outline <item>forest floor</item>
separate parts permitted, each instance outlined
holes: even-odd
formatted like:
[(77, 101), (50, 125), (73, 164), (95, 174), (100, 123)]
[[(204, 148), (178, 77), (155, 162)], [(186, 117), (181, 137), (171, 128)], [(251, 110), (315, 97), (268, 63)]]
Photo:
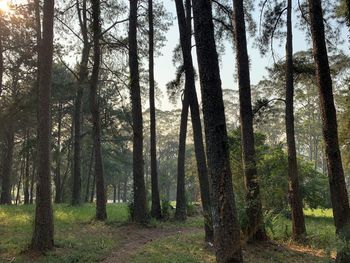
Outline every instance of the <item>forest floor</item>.
[[(55, 249), (42, 256), (26, 250), (31, 236), (33, 222), (34, 206), (0, 206), (0, 262), (38, 262), (43, 263), (98, 262), (111, 263), (115, 262), (146, 263), (167, 263), (215, 262), (214, 251), (204, 243), (204, 233), (202, 229), (203, 220), (200, 216), (190, 217), (186, 222), (182, 223), (172, 221), (160, 222), (152, 221), (149, 227), (142, 227), (128, 223), (128, 213), (126, 205), (118, 204), (108, 204), (107, 209), (109, 218), (106, 223), (97, 222), (92, 219), (95, 209), (93, 205), (88, 204), (80, 207), (73, 207), (66, 205), (58, 205), (54, 206), (55, 226)], [(261, 243), (244, 245), (243, 250), (245, 262), (267, 263), (272, 262), (294, 263), (311, 262), (331, 262), (338, 243), (335, 236), (331, 211), (311, 210), (306, 210), (306, 218), (308, 237), (304, 244), (291, 243), (290, 236), (291, 221), (283, 216), (274, 216), (269, 218), (266, 226), (272, 241)]]

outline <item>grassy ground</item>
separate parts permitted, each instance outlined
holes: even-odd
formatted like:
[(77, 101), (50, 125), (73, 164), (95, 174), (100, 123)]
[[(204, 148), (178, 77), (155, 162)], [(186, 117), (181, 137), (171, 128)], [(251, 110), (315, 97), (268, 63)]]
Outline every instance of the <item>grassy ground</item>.
[[(123, 245), (123, 238), (121, 234), (121, 226), (126, 224), (128, 220), (127, 206), (120, 204), (111, 204), (107, 206), (108, 212), (108, 221), (104, 223), (92, 221), (95, 209), (94, 205), (86, 205), (79, 207), (73, 207), (66, 205), (58, 205), (54, 206), (55, 228), (55, 239), (56, 249), (44, 256), (40, 256), (26, 252), (32, 232), (34, 206), (0, 206), (0, 262), (48, 262), (52, 263), (59, 262), (98, 262)], [(337, 241), (334, 234), (333, 220), (330, 211), (308, 210), (306, 218), (308, 237), (304, 245), (298, 245), (290, 242), (290, 220), (280, 216), (270, 218), (269, 236), (275, 241), (265, 244), (244, 246), (245, 262), (329, 262), (331, 255), (337, 247)], [(170, 262), (215, 262), (214, 252), (206, 248), (203, 242), (203, 231), (197, 231), (171, 235), (164, 238), (158, 238), (153, 241), (139, 247), (127, 262), (141, 263), (154, 262)], [(158, 228), (201, 228), (203, 221), (200, 217), (191, 217), (184, 224), (170, 221), (164, 222), (152, 222), (151, 225)]]
[[(305, 210), (308, 236), (304, 244), (297, 244), (291, 241), (291, 221), (282, 216), (271, 216), (268, 229), (268, 234), (272, 241), (267, 243), (243, 245), (243, 251), (245, 262), (258, 263), (280, 262), (281, 263), (290, 262), (288, 263), (332, 262), (335, 255), (336, 248), (340, 245), (336, 238), (331, 210)], [(214, 251), (206, 248), (203, 243), (204, 235), (202, 232), (184, 235), (180, 234), (150, 243), (140, 249), (132, 258), (131, 262), (136, 263), (152, 262), (153, 263), (178, 263), (182, 262), (195, 263), (215, 263), (215, 258)], [(202, 222), (200, 218), (192, 218), (188, 223), (192, 226), (201, 226)]]
[(47, 253), (46, 257), (42, 257), (38, 258), (37, 255), (23, 253), (27, 248), (31, 237), (33, 222), (34, 206), (13, 206), (9, 207), (3, 206), (0, 207), (0, 262), (30, 262), (96, 262), (103, 257), (113, 248), (118, 245), (117, 232), (117, 226), (123, 224), (127, 221), (128, 217), (127, 207), (124, 205), (108, 205), (107, 210), (109, 218), (106, 224), (98, 222), (92, 220), (96, 208), (92, 205), (85, 205), (81, 207), (73, 207), (66, 205), (56, 205), (54, 208), (55, 238), (55, 244), (57, 247), (54, 252)]

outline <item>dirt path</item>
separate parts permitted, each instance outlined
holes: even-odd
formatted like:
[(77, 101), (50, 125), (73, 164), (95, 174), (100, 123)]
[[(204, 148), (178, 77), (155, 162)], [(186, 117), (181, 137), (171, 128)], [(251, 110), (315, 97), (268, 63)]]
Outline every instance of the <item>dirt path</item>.
[(152, 241), (168, 237), (173, 235), (180, 234), (193, 233), (201, 231), (201, 228), (177, 227), (152, 227), (146, 228), (136, 225), (129, 225), (118, 228), (118, 232), (120, 233), (120, 239), (121, 243), (107, 258), (102, 261), (104, 263), (128, 263), (131, 256), (136, 253), (139, 248), (141, 248), (148, 243), (152, 242)]

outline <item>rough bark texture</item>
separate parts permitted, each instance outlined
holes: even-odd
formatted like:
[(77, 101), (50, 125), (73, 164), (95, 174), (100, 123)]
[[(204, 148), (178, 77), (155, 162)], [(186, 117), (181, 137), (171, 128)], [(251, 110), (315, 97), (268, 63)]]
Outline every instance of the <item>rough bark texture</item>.
[(300, 195), (297, 160), (295, 137), (294, 118), (294, 106), (293, 102), (294, 92), (293, 63), (293, 46), (292, 23), (292, 0), (288, 0), (287, 15), (287, 31), (286, 54), (286, 67), (285, 71), (286, 77), (286, 84), (285, 119), (288, 155), (288, 166), (289, 188), (289, 197), (292, 213), (292, 235), (294, 240), (302, 240), (306, 235), (306, 230), (304, 217), (302, 200)]
[(176, 202), (175, 219), (180, 221), (184, 221), (187, 217), (186, 208), (186, 204), (185, 181), (185, 160), (186, 140), (187, 128), (188, 116), (189, 104), (188, 97), (188, 93), (185, 87), (184, 97), (182, 103), (182, 107), (180, 125), (179, 142), (177, 166), (177, 187)]
[(205, 241), (213, 241), (213, 231), (210, 198), (210, 191), (208, 174), (202, 131), (202, 127), (196, 90), (195, 87), (195, 81), (192, 56), (191, 51), (191, 18), (191, 1), (187, 0), (186, 3), (186, 11), (187, 15), (186, 17), (182, 0), (175, 0), (181, 45), (185, 69), (186, 78), (185, 83), (185, 89), (188, 93), (191, 112), (195, 150), (200, 187), (202, 205), (203, 207), (203, 212), (205, 220)]
[(232, 176), (230, 168), (228, 144), (227, 132), (219, 68), (218, 56), (216, 50), (212, 17), (211, 2), (208, 0), (195, 0), (193, 4), (194, 27), (197, 51), (197, 55), (201, 85), (202, 98), (206, 140), (209, 173), (211, 181), (212, 191), (212, 204), (214, 232), (214, 243), (216, 250), (216, 258), (218, 263), (229, 262), (242, 262), (242, 255), (240, 243), (240, 230), (237, 215), (232, 184)]
[[(309, 0), (309, 7), (311, 22), (311, 28), (313, 43), (313, 50), (316, 67), (317, 82), (320, 100), (320, 108), (322, 120), (322, 125), (325, 148), (330, 189), (334, 220), (337, 234), (342, 238), (348, 241), (350, 240), (350, 212), (348, 196), (347, 192), (339, 147), (338, 139), (337, 120), (332, 87), (332, 82), (325, 39), (322, 8), (320, 0)], [(350, 262), (349, 251), (345, 251), (347, 254), (340, 250), (337, 256), (337, 262)]]
[(161, 218), (161, 209), (159, 191), (158, 177), (157, 160), (156, 135), (156, 124), (155, 101), (155, 92), (154, 69), (154, 41), (153, 6), (153, 0), (148, 0), (148, 10), (149, 32), (149, 90), (150, 112), (150, 147), (151, 169), (151, 189), (152, 193), (151, 214), (152, 217), (159, 219)]
[(101, 56), (100, 43), (99, 43), (101, 34), (100, 15), (100, 0), (92, 0), (92, 15), (93, 45), (94, 56), (93, 57), (93, 67), (91, 76), (90, 91), (90, 107), (92, 118), (93, 131), (92, 131), (94, 147), (95, 163), (95, 169), (94, 169), (96, 181), (96, 216), (95, 216), (97, 220), (107, 220), (106, 205), (106, 199), (104, 177), (104, 173), (102, 156), (101, 137), (101, 129), (98, 97), (97, 93), (98, 85), (100, 64)]
[(8, 204), (8, 205), (12, 204), (11, 187), (11, 180), (13, 159), (14, 141), (14, 129), (12, 121), (10, 121), (5, 132), (5, 136), (6, 142), (5, 147), (6, 147), (3, 152), (3, 158), (2, 167), (3, 165), (2, 174), (2, 183), (0, 200), (0, 204)]
[(235, 0), (234, 2), (233, 17), (233, 21), (235, 32), (236, 57), (237, 62), (239, 89), (240, 109), (241, 139), (242, 137), (242, 155), (246, 189), (247, 192), (246, 197), (246, 210), (248, 221), (246, 228), (244, 230), (247, 240), (266, 240), (267, 238), (263, 224), (262, 208), (260, 191), (256, 163), (255, 144), (254, 139), (253, 120), (253, 116), (251, 100), (251, 91), (250, 80), (249, 61), (247, 49), (245, 22), (243, 0)]
[(130, 0), (129, 34), (129, 57), (130, 79), (131, 98), (132, 108), (133, 132), (133, 160), (134, 200), (134, 207), (133, 220), (134, 222), (143, 223), (148, 220), (146, 198), (146, 193), (144, 175), (143, 145), (143, 127), (142, 112), (140, 88), (139, 77), (139, 67), (137, 49), (137, 10), (138, 0)]
[(87, 16), (86, 0), (82, 1), (82, 8), (80, 8), (79, 0), (76, 3), (77, 11), (78, 15), (80, 28), (82, 35), (83, 42), (83, 46), (79, 68), (77, 88), (77, 92), (74, 105), (74, 151), (73, 176), (72, 199), (72, 205), (79, 205), (81, 202), (81, 145), (82, 109), (82, 102), (84, 90), (87, 84), (88, 78), (88, 67), (89, 57), (91, 46), (89, 42), (88, 33)]
[(38, 142), (37, 155), (38, 163), (37, 176), (36, 207), (34, 225), (34, 229), (31, 247), (36, 250), (42, 251), (52, 249), (54, 245), (53, 235), (54, 233), (53, 216), (51, 198), (50, 152), (51, 122), (50, 104), (52, 73), (53, 43), (53, 29), (54, 7), (54, 0), (45, 0), (43, 10), (43, 35), (39, 50), (39, 83), (38, 110)]
[(3, 43), (2, 26), (2, 22), (0, 19), (0, 96), (1, 96), (3, 88), (3, 82), (4, 66), (3, 49)]

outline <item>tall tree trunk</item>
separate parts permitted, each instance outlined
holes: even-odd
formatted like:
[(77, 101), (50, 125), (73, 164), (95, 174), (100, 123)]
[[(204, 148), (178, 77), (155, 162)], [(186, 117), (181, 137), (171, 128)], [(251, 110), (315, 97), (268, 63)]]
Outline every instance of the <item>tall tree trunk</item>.
[(161, 219), (161, 211), (159, 191), (158, 178), (157, 158), (156, 137), (156, 129), (155, 96), (155, 92), (154, 69), (154, 41), (153, 6), (153, 0), (148, 0), (148, 9), (149, 31), (149, 90), (150, 112), (150, 143), (151, 173), (151, 183), (152, 197), (151, 212), (151, 216), (157, 219)]
[(144, 175), (143, 145), (143, 127), (142, 112), (139, 77), (139, 70), (137, 46), (137, 10), (138, 0), (130, 0), (129, 34), (129, 56), (130, 78), (131, 99), (132, 107), (133, 131), (133, 168), (134, 190), (134, 211), (133, 220), (134, 222), (143, 223), (148, 219), (147, 213), (146, 194)]
[(242, 255), (240, 243), (240, 229), (238, 221), (232, 182), (232, 176), (230, 167), (227, 132), (219, 68), (218, 56), (216, 50), (212, 17), (212, 11), (211, 2), (207, 0), (195, 0), (193, 4), (194, 27), (197, 52), (197, 56), (201, 86), (205, 130), (209, 173), (211, 182), (212, 196), (214, 235), (214, 243), (216, 250), (216, 258), (218, 263), (229, 262), (242, 262)]
[(247, 48), (246, 33), (243, 0), (233, 0), (234, 7), (233, 10), (233, 21), (235, 33), (234, 32), (235, 39), (238, 76), (239, 88), (240, 110), (241, 137), (242, 145), (242, 153), (243, 167), (245, 179), (246, 191), (246, 211), (248, 222), (244, 230), (246, 238), (249, 240), (266, 240), (267, 238), (263, 223), (262, 207), (258, 174), (257, 175), (256, 159), (253, 124), (253, 116), (251, 100), (251, 90), (250, 79), (249, 60)]
[(113, 203), (116, 203), (117, 197), (117, 185), (115, 184), (113, 184)]
[(96, 182), (96, 176), (94, 172), (93, 178), (93, 182), (91, 188), (90, 203), (93, 203), (94, 199), (95, 192)]
[(179, 143), (178, 153), (177, 174), (177, 187), (176, 202), (175, 219), (182, 221), (186, 220), (187, 215), (186, 214), (186, 204), (185, 181), (185, 162), (186, 138), (187, 130), (188, 116), (189, 104), (188, 97), (188, 93), (185, 88), (184, 96), (182, 103), (182, 108), (180, 124)]
[(53, 235), (54, 231), (52, 206), (51, 199), (51, 187), (50, 164), (50, 148), (51, 126), (50, 102), (51, 92), (52, 70), (53, 44), (53, 28), (54, 6), (54, 0), (45, 0), (43, 10), (43, 34), (39, 49), (39, 73), (38, 120), (38, 177), (36, 197), (36, 207), (34, 229), (31, 245), (33, 249), (41, 251), (52, 249), (54, 244)]
[(19, 178), (17, 186), (17, 190), (15, 204), (17, 205), (21, 203), (20, 192), (20, 190), (21, 186), (24, 173), (25, 165), (25, 164), (22, 159), (20, 169)]
[[(337, 234), (348, 242), (350, 239), (350, 212), (348, 196), (345, 181), (338, 140), (337, 120), (332, 87), (332, 80), (331, 78), (325, 38), (321, 0), (309, 0), (309, 9), (311, 21), (311, 28), (313, 43), (313, 50), (316, 67), (316, 72), (318, 88), (320, 100), (320, 108), (322, 120), (322, 126), (327, 162), (328, 173), (333, 211), (334, 221)], [(337, 262), (350, 262), (349, 251), (340, 251), (337, 256)]]
[(3, 52), (4, 54), (3, 45), (3, 27), (2, 22), (0, 17), (0, 97), (2, 94), (3, 87), (3, 83), (4, 65), (4, 61)]
[(288, 165), (289, 187), (289, 197), (292, 213), (292, 235), (294, 240), (302, 240), (306, 235), (306, 230), (303, 209), (302, 200), (300, 195), (300, 191), (298, 173), (297, 158), (295, 138), (294, 117), (294, 106), (293, 102), (294, 94), (293, 60), (293, 46), (292, 23), (292, 0), (288, 0), (287, 15), (287, 31), (286, 54), (286, 67), (285, 71), (286, 77), (286, 98), (285, 102), (286, 106), (285, 111), (285, 119), (288, 154)]
[(92, 147), (90, 160), (89, 165), (88, 176), (86, 188), (85, 198), (85, 202), (88, 202), (89, 198), (90, 184), (92, 172), (93, 159), (94, 155), (93, 156), (94, 150), (94, 148)]
[(121, 201), (121, 182), (119, 178), (118, 183), (118, 197), (117, 198), (119, 204)]
[(26, 149), (25, 150), (25, 170), (23, 187), (24, 197), (24, 203), (25, 205), (29, 204), (30, 200), (29, 188), (30, 186), (30, 156), (29, 137), (29, 130), (28, 128), (26, 132), (25, 145)]
[(125, 176), (125, 180), (123, 184), (123, 203), (126, 203), (127, 201), (127, 188), (128, 178), (129, 177)]
[(101, 128), (99, 110), (99, 105), (97, 92), (98, 86), (100, 63), (101, 56), (100, 43), (99, 43), (101, 34), (100, 15), (100, 0), (92, 0), (92, 14), (93, 46), (94, 53), (93, 64), (93, 68), (91, 77), (90, 94), (90, 103), (92, 119), (93, 131), (93, 138), (95, 154), (95, 169), (94, 169), (96, 180), (96, 220), (106, 220), (107, 216), (106, 209), (106, 200), (104, 178), (103, 162), (102, 158), (101, 135)]
[(89, 56), (91, 47), (88, 36), (87, 13), (86, 0), (82, 0), (82, 8), (80, 8), (80, 4), (78, 0), (77, 0), (76, 4), (79, 21), (80, 28), (82, 35), (83, 42), (83, 46), (79, 68), (77, 90), (74, 107), (74, 149), (73, 178), (72, 201), (71, 200), (72, 205), (79, 205), (81, 202), (81, 128), (83, 123), (82, 112), (82, 103), (84, 90), (87, 84), (88, 78), (88, 70)]
[(55, 177), (54, 179), (56, 191), (55, 192), (55, 203), (61, 203), (62, 201), (61, 192), (61, 140), (62, 120), (62, 115), (63, 107), (61, 102), (59, 102), (58, 118), (57, 143), (57, 150), (58, 154), (57, 155), (56, 166)]
[(11, 187), (11, 182), (13, 161), (14, 139), (14, 129), (12, 120), (10, 120), (10, 121), (5, 132), (6, 146), (3, 153), (3, 162), (2, 179), (2, 183), (0, 200), (0, 204), (8, 204), (8, 205), (12, 204)]
[(204, 146), (203, 142), (202, 127), (196, 90), (195, 87), (195, 82), (193, 64), (191, 49), (191, 42), (192, 28), (191, 24), (192, 20), (191, 11), (192, 10), (191, 1), (186, 0), (186, 16), (182, 0), (175, 0), (176, 5), (180, 38), (186, 77), (185, 84), (185, 89), (188, 93), (193, 131), (195, 150), (200, 187), (202, 205), (205, 222), (205, 241), (213, 241), (213, 232), (211, 211), (209, 183), (207, 167)]
[(34, 190), (36, 170), (36, 160), (37, 162), (36, 153), (35, 155), (33, 150), (32, 153), (32, 170), (30, 182), (30, 198), (29, 203), (32, 204), (33, 204), (34, 200)]

